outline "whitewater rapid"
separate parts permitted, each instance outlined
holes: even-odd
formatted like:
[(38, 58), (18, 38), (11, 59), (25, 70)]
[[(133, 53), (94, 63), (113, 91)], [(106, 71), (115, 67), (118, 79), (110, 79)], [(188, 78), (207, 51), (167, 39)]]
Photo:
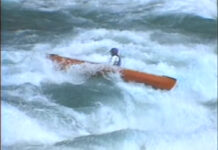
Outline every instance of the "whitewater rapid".
[[(105, 1), (68, 0), (64, 1), (42, 0), (35, 1), (25, 0), (2, 0), (3, 12), (1, 58), (2, 84), (2, 101), (1, 105), (2, 125), (2, 148), (7, 150), (16, 149), (54, 150), (63, 149), (79, 149), (110, 150), (114, 149), (133, 150), (168, 149), (180, 150), (184, 149), (193, 150), (217, 149), (217, 39), (216, 35), (217, 15), (217, 6), (215, 0), (187, 0), (183, 1), (147, 0), (131, 0), (125, 1), (119, 0)], [(117, 73), (98, 78), (84, 75), (82, 66), (74, 66), (66, 72), (61, 71), (47, 58), (47, 54), (57, 54), (63, 56), (100, 63), (107, 63), (109, 56), (109, 50), (113, 47), (119, 48), (122, 59), (122, 67), (149, 73), (169, 76), (177, 79), (177, 83), (173, 90), (169, 91), (157, 90), (142, 84), (124, 82)], [(94, 68), (89, 68), (88, 72), (92, 72)]]

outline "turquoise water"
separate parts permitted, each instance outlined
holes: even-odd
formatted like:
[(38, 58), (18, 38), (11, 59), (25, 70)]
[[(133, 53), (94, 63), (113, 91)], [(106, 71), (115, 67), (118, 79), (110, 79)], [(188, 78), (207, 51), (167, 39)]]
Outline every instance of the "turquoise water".
[[(2, 150), (25, 150), (29, 149), (38, 150), (129, 150), (179, 150), (183, 149), (192, 150), (217, 150), (217, 19), (217, 6), (215, 0), (187, 0), (183, 1), (175, 0), (170, 1), (160, 0), (142, 0), (138, 1), (132, 0), (113, 0), (109, 2), (105, 0), (100, 1), (72, 0), (61, 1), (57, 0), (2, 0), (2, 44), (1, 49), (2, 57), (1, 61), (2, 77)], [(166, 75), (177, 79), (177, 85), (170, 91), (155, 90), (146, 85), (134, 83), (127, 83), (120, 79), (119, 74), (111, 74), (100, 77), (90, 77), (97, 68), (84, 66), (74, 66), (65, 72), (59, 71), (51, 61), (47, 59), (46, 55), (52, 53), (64, 56), (95, 62), (104, 63), (108, 62), (109, 50), (113, 47), (119, 48), (122, 59), (122, 67), (159, 75)]]

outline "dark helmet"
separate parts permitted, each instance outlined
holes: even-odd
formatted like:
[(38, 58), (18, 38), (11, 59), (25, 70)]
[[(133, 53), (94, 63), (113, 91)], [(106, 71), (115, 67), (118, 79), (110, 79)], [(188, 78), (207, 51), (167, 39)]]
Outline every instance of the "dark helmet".
[(120, 51), (116, 48), (112, 48), (110, 51), (111, 55), (113, 56), (114, 55), (118, 55), (118, 51)]

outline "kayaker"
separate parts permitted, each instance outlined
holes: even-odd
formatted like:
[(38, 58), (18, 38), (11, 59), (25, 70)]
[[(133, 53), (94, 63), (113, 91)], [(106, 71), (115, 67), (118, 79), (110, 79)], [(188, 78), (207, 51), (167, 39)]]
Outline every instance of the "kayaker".
[(119, 50), (116, 48), (112, 48), (110, 51), (111, 57), (109, 61), (109, 63), (110, 65), (119, 66), (121, 65), (121, 59), (118, 53), (119, 53)]

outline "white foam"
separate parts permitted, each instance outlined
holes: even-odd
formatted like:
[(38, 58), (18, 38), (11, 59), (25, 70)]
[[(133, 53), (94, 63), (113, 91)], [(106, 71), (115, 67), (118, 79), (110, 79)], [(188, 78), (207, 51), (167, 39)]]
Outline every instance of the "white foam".
[(188, 0), (182, 1), (176, 0), (169, 0), (171, 1), (166, 1), (164, 6), (161, 10), (160, 12), (165, 13), (176, 13), (174, 12), (181, 13), (193, 14), (195, 15), (207, 18), (215, 19), (217, 16), (217, 9), (216, 0), (202, 0), (198, 1), (194, 0)]
[[(3, 76), (3, 84), (16, 84), (31, 83), (37, 85), (44, 81), (50, 81), (58, 83), (67, 82), (71, 82), (73, 83), (80, 79), (75, 70), (75, 67), (67, 72), (61, 72), (54, 69), (53, 63), (46, 58), (44, 53), (55, 53), (60, 55), (94, 62), (107, 63), (109, 55), (109, 49), (112, 47), (119, 47), (122, 58), (122, 65), (123, 67), (160, 75), (165, 75), (177, 78), (179, 83), (177, 87), (181, 90), (189, 91), (191, 93), (201, 93), (201, 97), (206, 97), (207, 100), (216, 97), (216, 84), (215, 84), (217, 72), (214, 68), (217, 68), (216, 55), (213, 51), (213, 47), (211, 45), (193, 44), (184, 45), (180, 44), (174, 45), (162, 45), (154, 41), (150, 38), (152, 32), (140, 32), (98, 29), (94, 29), (92, 30), (81, 30), (77, 36), (69, 40), (68, 44), (65, 42), (52, 50), (48, 49), (43, 52), (45, 45), (38, 45), (35, 47), (33, 52), (3, 52), (4, 58), (3, 60), (9, 60), (16, 64), (10, 67), (3, 65), (2, 70), (7, 76)], [(122, 38), (128, 42), (123, 43), (116, 40)], [(80, 83), (84, 82), (87, 78), (81, 78)], [(77, 70), (83, 69), (77, 67)], [(200, 58), (204, 55), (204, 59)], [(46, 47), (50, 47), (47, 44)]]
[[(86, 7), (91, 10), (94, 9), (111, 11), (112, 12), (125, 12), (131, 10), (135, 11), (136, 7), (139, 10), (145, 8), (150, 8), (150, 7), (154, 9), (154, 11), (149, 11), (151, 12), (160, 14), (175, 13), (183, 13), (192, 14), (203, 17), (208, 18), (216, 19), (217, 15), (217, 1), (215, 0), (187, 0), (183, 1), (179, 0), (124, 0), (126, 1), (120, 0), (115, 0), (109, 1), (105, 0), (99, 1), (96, 0), (92, 1), (82, 0), (78, 1), (66, 0), (63, 4), (61, 0), (54, 1), (52, 0), (39, 0), (35, 1), (29, 0), (23, 0), (21, 1), (20, 1), (24, 7), (28, 8), (37, 9), (44, 11), (51, 11), (64, 10), (73, 7)], [(13, 1), (19, 2), (18, 0), (9, 0), (15, 2)]]
[(22, 143), (30, 143), (50, 144), (60, 140), (62, 139), (55, 134), (56, 133), (51, 132), (47, 129), (40, 125), (35, 119), (31, 118), (27, 115), (16, 108), (8, 104), (4, 103), (2, 103), (2, 144), (4, 145), (8, 145)]
[[(81, 76), (84, 68), (80, 66), (75, 66), (65, 73), (55, 69), (54, 64), (45, 57), (45, 53), (55, 53), (64, 56), (96, 62), (107, 62), (109, 48), (116, 47), (120, 49), (123, 60), (123, 67), (156, 74), (171, 76), (177, 78), (177, 86), (171, 91), (166, 91), (156, 90), (142, 84), (130, 83), (126, 83), (120, 80), (113, 81), (124, 94), (124, 98), (118, 97), (118, 101), (123, 101), (123, 105), (115, 104), (116, 108), (104, 106), (100, 106), (93, 114), (81, 115), (75, 114), (69, 117), (76, 118), (79, 123), (82, 127), (83, 134), (93, 134), (109, 132), (127, 128), (162, 133), (167, 136), (156, 135), (157, 140), (155, 145), (146, 144), (149, 149), (199, 149), (204, 148), (215, 149), (217, 144), (215, 140), (217, 124), (216, 114), (211, 113), (210, 109), (202, 104), (203, 102), (217, 101), (217, 61), (216, 59), (217, 55), (214, 51), (214, 46), (210, 44), (185, 43), (175, 44), (161, 44), (151, 39), (150, 37), (153, 31), (145, 32), (126, 31), (99, 29), (92, 30), (82, 30), (78, 31), (78, 35), (51, 50), (42, 51), (45, 45), (38, 45), (34, 47), (34, 51), (26, 52), (8, 52), (4, 60), (9, 60), (15, 64), (10, 65), (8, 64), (3, 64), (3, 76), (3, 85), (13, 85), (26, 83), (30, 83), (39, 86), (41, 82), (61, 83), (66, 82), (77, 83), (76, 80), (85, 81), (87, 80)], [(55, 134), (40, 126), (37, 120), (30, 118), (25, 114), (12, 106), (3, 103), (3, 138), (3, 144), (9, 144), (19, 142), (30, 142), (35, 141), (40, 143), (57, 141), (60, 138)], [(133, 142), (125, 147), (133, 148), (137, 147)], [(63, 128), (69, 129), (69, 125), (63, 124)], [(87, 72), (95, 71), (95, 66)], [(66, 136), (71, 137), (70, 132), (68, 136), (65, 129)], [(22, 121), (17, 118), (24, 118)], [(31, 131), (32, 127), (36, 130)], [(26, 135), (20, 138), (22, 134)], [(79, 131), (76, 135), (80, 134)], [(20, 130), (16, 130), (20, 127)]]

